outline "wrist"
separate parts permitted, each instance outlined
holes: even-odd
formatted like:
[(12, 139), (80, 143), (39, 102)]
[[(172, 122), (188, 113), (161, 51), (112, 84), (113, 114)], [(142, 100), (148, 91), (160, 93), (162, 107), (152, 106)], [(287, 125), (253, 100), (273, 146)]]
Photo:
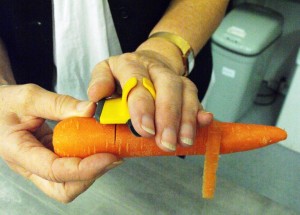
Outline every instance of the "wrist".
[(143, 43), (138, 47), (136, 51), (151, 51), (155, 52), (161, 56), (166, 64), (178, 75), (182, 76), (185, 72), (185, 66), (182, 58), (182, 54), (180, 49), (175, 45), (171, 42), (164, 39), (162, 38), (157, 37), (153, 38), (150, 38)]
[(180, 36), (173, 33), (167, 32), (156, 32), (152, 34), (151, 33), (150, 38), (154, 38), (157, 37), (162, 38), (170, 42), (176, 46), (178, 47), (182, 54), (182, 58), (185, 70), (184, 75), (184, 76), (188, 76), (191, 72), (194, 66), (194, 52), (192, 48), (188, 42), (183, 38)]

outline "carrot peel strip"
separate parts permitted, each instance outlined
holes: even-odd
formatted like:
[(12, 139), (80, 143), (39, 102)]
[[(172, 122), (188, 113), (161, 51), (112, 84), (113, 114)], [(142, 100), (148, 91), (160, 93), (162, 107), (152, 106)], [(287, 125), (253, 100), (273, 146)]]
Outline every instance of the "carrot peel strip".
[(205, 157), (203, 175), (202, 193), (202, 197), (206, 199), (212, 199), (214, 196), (216, 185), (217, 177), (216, 173), (217, 173), (219, 157), (220, 153), (221, 141), (222, 134), (221, 136), (221, 131), (216, 123), (213, 122), (211, 131), (208, 134), (208, 141), (206, 141), (206, 146)]

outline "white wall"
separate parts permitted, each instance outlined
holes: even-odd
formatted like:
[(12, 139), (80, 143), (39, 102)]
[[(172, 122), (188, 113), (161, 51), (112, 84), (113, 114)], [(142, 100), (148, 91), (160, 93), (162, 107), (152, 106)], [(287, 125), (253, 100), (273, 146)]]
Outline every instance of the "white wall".
[(273, 54), (271, 60), (267, 69), (265, 79), (271, 83), (276, 83), (282, 77), (287, 77), (287, 90), (283, 90), (283, 92), (287, 92), (287, 94), (277, 125), (287, 130), (289, 136), (287, 141), (285, 141), (282, 145), (297, 152), (300, 152), (300, 116), (299, 112), (300, 108), (300, 70), (295, 75), (294, 73), (296, 66), (296, 58), (298, 50), (300, 46), (300, 0), (236, 0), (233, 5), (236, 5), (245, 2), (258, 4), (272, 9), (282, 14), (284, 21), (283, 32), (277, 44), (276, 50)]
[(288, 148), (300, 153), (300, 112), (299, 114), (300, 106), (300, 94), (299, 96), (300, 90), (300, 46), (299, 48), (297, 63), (298, 65), (296, 66), (294, 75), (287, 94), (284, 104), (281, 110), (281, 111), (277, 124), (277, 126), (284, 128), (288, 133), (288, 139), (282, 143), (283, 146), (288, 147)]

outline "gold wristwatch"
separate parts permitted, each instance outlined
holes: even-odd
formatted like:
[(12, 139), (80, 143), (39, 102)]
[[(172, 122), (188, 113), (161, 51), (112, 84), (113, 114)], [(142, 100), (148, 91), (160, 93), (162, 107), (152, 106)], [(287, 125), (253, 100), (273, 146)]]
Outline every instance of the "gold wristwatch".
[(177, 46), (181, 51), (182, 53), (183, 62), (185, 69), (185, 73), (182, 75), (187, 76), (191, 73), (191, 72), (194, 67), (195, 62), (193, 49), (192, 48), (186, 40), (179, 36), (171, 33), (165, 32), (157, 32), (149, 36), (149, 38), (153, 38), (157, 37), (165, 39)]

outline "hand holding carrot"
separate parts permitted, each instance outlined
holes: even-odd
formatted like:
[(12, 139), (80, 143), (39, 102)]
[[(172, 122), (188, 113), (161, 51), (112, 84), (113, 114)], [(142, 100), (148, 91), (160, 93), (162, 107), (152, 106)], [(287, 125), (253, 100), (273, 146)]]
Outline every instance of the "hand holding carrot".
[(45, 90), (35, 85), (24, 85), (0, 86), (0, 157), (8, 164), (10, 168), (31, 181), (40, 189), (49, 196), (61, 202), (68, 202), (72, 200), (87, 189), (99, 177), (107, 171), (120, 163), (114, 155), (105, 153), (93, 155), (83, 159), (77, 158), (61, 158), (52, 152), (52, 130), (45, 124), (44, 119), (60, 120), (72, 116), (84, 116), (88, 117), (94, 114), (95, 105), (91, 102), (81, 102), (73, 98), (56, 94)]

